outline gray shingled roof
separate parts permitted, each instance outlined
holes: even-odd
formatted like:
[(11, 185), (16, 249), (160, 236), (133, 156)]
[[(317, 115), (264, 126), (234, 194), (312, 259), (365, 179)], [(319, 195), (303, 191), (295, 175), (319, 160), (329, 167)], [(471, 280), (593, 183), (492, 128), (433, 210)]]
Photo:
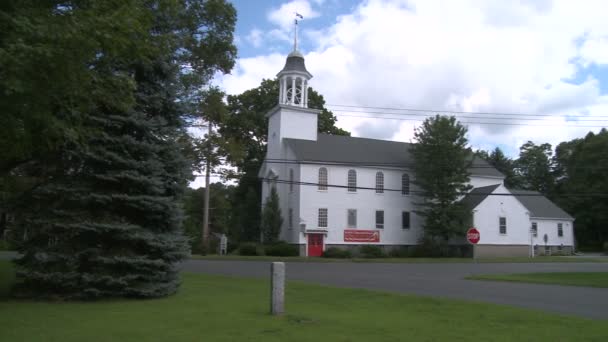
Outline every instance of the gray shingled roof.
[(560, 208), (540, 193), (535, 191), (517, 190), (509, 189), (510, 192), (514, 194), (519, 201), (530, 211), (530, 217), (539, 218), (569, 219), (573, 219), (574, 218)]
[(293, 71), (297, 71), (302, 72), (309, 73), (306, 68), (304, 58), (298, 51), (293, 51), (293, 52), (289, 54), (286, 60), (286, 63), (284, 67), (281, 71), (280, 73), (284, 72)]
[(494, 190), (500, 186), (500, 184), (496, 184), (488, 186), (475, 188), (470, 191), (461, 201), (465, 205), (472, 210), (476, 207), (488, 197)]
[[(412, 144), (400, 142), (343, 136), (331, 135), (319, 133), (316, 141), (293, 139), (285, 139), (294, 152), (298, 160), (313, 162), (321, 162), (329, 164), (334, 163), (360, 163), (366, 166), (390, 166), (407, 168), (411, 166), (413, 162), (413, 158), (409, 151)], [(473, 161), (473, 168), (470, 169), (471, 174), (479, 176), (504, 177), (501, 173), (491, 166), (485, 161), (479, 158), (475, 157)]]

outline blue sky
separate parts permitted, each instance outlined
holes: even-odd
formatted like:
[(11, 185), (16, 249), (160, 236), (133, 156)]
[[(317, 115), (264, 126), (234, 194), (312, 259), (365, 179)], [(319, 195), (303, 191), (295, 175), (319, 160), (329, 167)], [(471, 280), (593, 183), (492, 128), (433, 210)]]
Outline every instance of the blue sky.
[(564, 80), (568, 82), (574, 84), (580, 84), (590, 77), (596, 78), (599, 82), (600, 94), (608, 94), (608, 65), (605, 65), (593, 63), (586, 66), (581, 66), (577, 71), (575, 76), (569, 79)]
[[(380, 0), (358, 1), (334, 0), (240, 0), (232, 2), (239, 13), (235, 35), (240, 58), (232, 73), (215, 81), (230, 93), (236, 94), (259, 85), (262, 78), (271, 78), (279, 71), (292, 46), (293, 9), (305, 15), (300, 24), (300, 49), (305, 55), (308, 69), (314, 76), (311, 85), (323, 94), (330, 105), (346, 105), (355, 107), (330, 107), (338, 117), (338, 125), (358, 136), (411, 142), (415, 128), (421, 121), (387, 119), (387, 111), (365, 107), (427, 109), (469, 112), (474, 114), (456, 114), (469, 127), (469, 139), (474, 148), (491, 149), (498, 146), (514, 157), (525, 141), (557, 143), (579, 137), (608, 125), (608, 27), (605, 23), (608, 2), (589, 0), (523, 0), (518, 2), (481, 0), (440, 1), (436, 0)], [(494, 115), (496, 119), (476, 112), (531, 114), (527, 116)], [(390, 111), (392, 117), (406, 118), (403, 111)], [(370, 111), (381, 112), (376, 114), (355, 113)]]
[[(274, 29), (276, 25), (267, 19), (269, 13), (281, 7), (287, 1), (275, 0), (265, 0), (261, 1), (243, 0), (231, 1), (237, 10), (238, 18), (235, 35), (239, 37), (238, 43), (239, 53), (239, 57), (252, 57), (257, 55), (279, 51), (285, 52), (291, 47), (291, 43), (274, 39), (264, 40), (261, 46), (257, 47), (248, 42), (246, 37), (255, 29), (266, 31)], [(358, 1), (333, 1), (324, 1), (322, 5), (318, 7), (320, 16), (312, 18), (306, 17), (301, 25), (305, 25), (305, 28), (309, 30), (319, 30), (331, 26), (339, 15), (350, 13)], [(301, 37), (300, 45), (302, 50), (308, 51), (314, 48), (312, 42), (305, 37)], [(284, 17), (293, 20), (295, 15), (291, 14)]]

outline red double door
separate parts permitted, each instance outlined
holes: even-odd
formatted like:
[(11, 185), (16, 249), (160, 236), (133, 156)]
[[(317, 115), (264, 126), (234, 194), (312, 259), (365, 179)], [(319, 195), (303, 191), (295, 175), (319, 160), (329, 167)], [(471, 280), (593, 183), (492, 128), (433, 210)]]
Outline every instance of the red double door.
[(318, 257), (322, 255), (323, 251), (323, 234), (308, 234), (308, 251), (307, 255), (310, 257)]

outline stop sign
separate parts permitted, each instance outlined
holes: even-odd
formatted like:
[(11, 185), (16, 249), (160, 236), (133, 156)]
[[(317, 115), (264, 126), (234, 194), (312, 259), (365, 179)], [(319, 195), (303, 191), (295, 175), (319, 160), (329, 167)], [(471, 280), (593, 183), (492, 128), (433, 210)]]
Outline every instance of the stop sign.
[(471, 228), (469, 229), (468, 230), (466, 236), (469, 243), (473, 244), (477, 244), (478, 243), (480, 239), (480, 235), (479, 231), (475, 228)]

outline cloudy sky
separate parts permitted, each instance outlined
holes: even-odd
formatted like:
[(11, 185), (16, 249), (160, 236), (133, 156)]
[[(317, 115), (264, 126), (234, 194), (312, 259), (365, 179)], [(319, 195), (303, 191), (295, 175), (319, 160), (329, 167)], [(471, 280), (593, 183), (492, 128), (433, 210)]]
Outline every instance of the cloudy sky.
[(305, 56), (308, 69), (314, 76), (310, 84), (325, 96), (330, 109), (338, 116), (338, 126), (349, 130), (356, 136), (411, 142), (414, 129), (426, 115), (439, 111), (450, 111), (468, 125), (471, 145), (475, 148), (489, 149), (499, 146), (510, 156), (516, 156), (520, 145), (527, 141), (556, 143), (585, 135), (608, 125), (608, 25), (605, 20), (608, 9), (608, 1), (495, 0), (475, 1), (390, 0), (380, 1), (314, 0), (268, 1), (234, 0), (238, 15), (236, 36), (239, 58), (231, 74), (214, 81), (232, 95), (257, 86), (263, 78), (272, 78), (281, 69), (293, 43), (293, 18), (296, 11), (305, 17), (300, 24), (300, 49)]

